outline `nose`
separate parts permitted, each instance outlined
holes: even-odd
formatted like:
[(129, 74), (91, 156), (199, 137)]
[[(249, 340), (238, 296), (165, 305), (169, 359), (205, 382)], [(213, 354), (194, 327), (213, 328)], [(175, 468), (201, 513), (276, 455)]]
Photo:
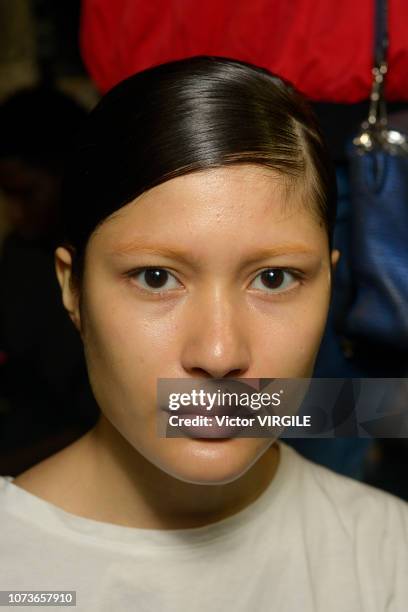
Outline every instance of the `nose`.
[(206, 296), (199, 304), (191, 305), (190, 315), (185, 318), (186, 332), (181, 358), (183, 368), (187, 375), (197, 378), (203, 377), (208, 378), (241, 377), (248, 376), (251, 363), (251, 359), (248, 327), (245, 323), (245, 314), (242, 309), (242, 305), (238, 305), (224, 295), (219, 295)]

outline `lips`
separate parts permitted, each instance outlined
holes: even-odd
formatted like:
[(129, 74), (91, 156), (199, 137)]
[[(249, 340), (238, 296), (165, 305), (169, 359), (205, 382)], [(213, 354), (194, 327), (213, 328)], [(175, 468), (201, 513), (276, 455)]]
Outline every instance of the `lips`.
[[(181, 433), (193, 439), (228, 439), (237, 437), (246, 427), (243, 425), (237, 425), (233, 426), (229, 423), (219, 424), (216, 421), (215, 417), (211, 416), (206, 423), (201, 422), (191, 423), (184, 422), (184, 416), (180, 414), (181, 415), (177, 415), (180, 419), (180, 423), (169, 425), (166, 431), (166, 437), (180, 437)], [(186, 417), (190, 420), (196, 417), (200, 418), (202, 415), (190, 415)]]
[[(254, 417), (255, 413), (251, 406), (251, 401), (247, 399), (242, 405), (239, 400), (243, 401), (243, 394), (250, 398), (252, 394), (259, 394), (265, 379), (237, 379), (161, 379), (158, 388), (158, 402), (159, 412), (164, 416), (168, 426), (170, 416), (178, 416), (182, 422), (183, 417), (193, 419), (197, 417), (212, 417), (213, 427), (205, 427), (201, 425), (171, 426), (170, 429), (177, 437), (176, 430), (183, 431), (194, 437), (235, 437), (242, 428), (241, 427), (215, 424), (215, 417), (249, 418)], [(168, 430), (163, 420), (160, 431), (165, 431), (168, 438)], [(183, 406), (181, 395), (188, 396)], [(170, 400), (173, 395), (172, 402), (177, 402), (172, 404)], [(258, 415), (259, 410), (255, 410)]]
[(161, 406), (160, 409), (169, 414), (174, 415), (194, 417), (195, 416), (207, 416), (211, 417), (216, 416), (227, 416), (232, 417), (241, 416), (243, 417), (253, 415), (253, 412), (249, 406), (241, 406), (240, 404), (234, 403), (234, 404), (223, 406), (214, 406), (208, 410), (206, 405), (194, 406), (195, 405), (185, 406), (180, 406), (177, 410), (172, 410), (167, 406)]

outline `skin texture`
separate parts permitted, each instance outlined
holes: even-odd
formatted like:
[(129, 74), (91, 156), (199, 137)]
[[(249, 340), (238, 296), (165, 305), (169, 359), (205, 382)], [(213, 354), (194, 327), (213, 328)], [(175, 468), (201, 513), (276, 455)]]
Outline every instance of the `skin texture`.
[[(292, 189), (290, 197), (281, 176), (266, 168), (243, 164), (182, 176), (158, 185), (115, 213), (94, 231), (87, 246), (81, 301), (71, 282), (71, 255), (62, 246), (56, 250), (56, 269), (65, 307), (83, 339), (91, 385), (103, 415), (95, 429), (74, 444), (18, 477), (14, 483), (69, 511), (90, 518), (136, 527), (175, 528), (198, 526), (233, 514), (259, 496), (274, 476), (279, 460), (279, 449), (272, 439), (246, 438), (211, 440), (180, 438), (164, 439), (156, 436), (156, 378), (310, 377), (327, 318), (330, 295), (331, 269), (338, 259), (338, 251), (329, 252), (326, 230), (304, 201), (304, 194)], [(272, 290), (264, 284), (260, 272), (273, 268), (285, 268), (282, 285)], [(142, 267), (151, 266), (169, 271), (160, 289), (152, 289)]]

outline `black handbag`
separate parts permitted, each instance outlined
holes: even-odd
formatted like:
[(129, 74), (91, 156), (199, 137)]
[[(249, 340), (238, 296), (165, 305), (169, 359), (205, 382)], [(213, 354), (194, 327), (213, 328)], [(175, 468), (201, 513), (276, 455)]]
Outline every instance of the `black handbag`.
[(408, 357), (408, 116), (404, 113), (394, 119), (387, 117), (384, 84), (388, 68), (387, 63), (388, 33), (386, 0), (376, 0), (375, 59), (373, 70), (373, 79), (368, 118), (362, 125), (360, 133), (355, 137), (348, 151), (350, 174), (351, 222), (349, 293), (349, 303), (339, 330), (353, 346), (363, 345), (386, 351), (397, 351)]

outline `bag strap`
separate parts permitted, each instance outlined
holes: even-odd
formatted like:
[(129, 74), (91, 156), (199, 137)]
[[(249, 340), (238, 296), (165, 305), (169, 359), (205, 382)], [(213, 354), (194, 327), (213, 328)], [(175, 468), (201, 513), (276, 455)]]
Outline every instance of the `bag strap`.
[(353, 143), (360, 152), (369, 151), (379, 146), (380, 148), (389, 147), (387, 125), (387, 112), (384, 91), (385, 77), (388, 70), (388, 58), (387, 60), (389, 39), (388, 30), (388, 0), (373, 0), (374, 4), (374, 33), (373, 62), (372, 73), (373, 77), (369, 103), (368, 117), (361, 125), (360, 133), (353, 139)]
[(375, 4), (374, 39), (374, 65), (372, 69), (373, 79), (370, 100), (368, 119), (369, 126), (373, 128), (378, 127), (383, 130), (387, 124), (387, 118), (385, 97), (384, 92), (385, 76), (388, 70), (388, 65), (387, 58), (389, 41), (388, 28), (388, 7), (387, 0), (374, 0)]
[(375, 0), (375, 15), (374, 46), (374, 65), (379, 66), (386, 61), (389, 42), (388, 29), (388, 9), (387, 0)]

